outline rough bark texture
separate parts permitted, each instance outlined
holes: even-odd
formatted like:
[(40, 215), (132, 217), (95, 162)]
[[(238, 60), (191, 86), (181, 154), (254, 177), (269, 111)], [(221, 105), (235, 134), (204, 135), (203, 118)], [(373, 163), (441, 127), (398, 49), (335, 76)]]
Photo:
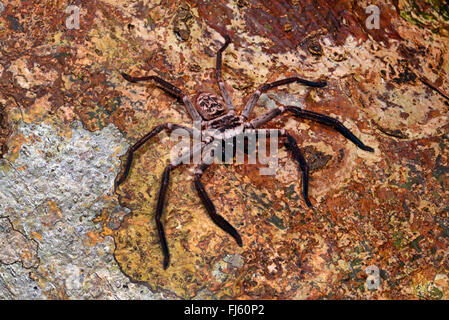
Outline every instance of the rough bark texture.
[[(449, 70), (448, 9), (446, 1), (376, 1), (380, 11), (380, 29), (367, 29), (365, 8), (374, 1), (327, 0), (307, 1), (222, 0), (212, 1), (114, 0), (70, 1), (80, 8), (80, 29), (67, 29), (67, 1), (8, 1), (0, 17), (0, 298), (138, 298), (341, 299), (449, 299), (449, 137)], [(214, 80), (215, 55), (226, 32), (233, 41), (223, 55), (223, 74), (239, 112), (250, 93), (263, 83), (295, 75), (310, 79), (326, 79), (328, 87), (316, 90), (294, 84), (265, 93), (256, 108), (257, 115), (280, 105), (295, 105), (336, 117), (376, 152), (362, 152), (336, 132), (314, 123), (281, 117), (265, 127), (286, 128), (297, 138), (311, 169), (310, 197), (315, 209), (308, 209), (301, 197), (300, 171), (285, 149), (281, 149), (276, 176), (260, 176), (258, 165), (213, 165), (201, 179), (220, 213), (235, 226), (244, 239), (242, 249), (209, 219), (193, 186), (193, 176), (188, 166), (173, 170), (163, 218), (172, 261), (167, 271), (162, 269), (162, 254), (153, 217), (160, 179), (174, 143), (164, 133), (147, 144), (136, 154), (129, 178), (115, 193), (112, 187), (129, 146), (157, 125), (167, 122), (191, 125), (183, 106), (151, 83), (130, 85), (120, 75), (120, 71), (136, 75), (157, 74), (193, 95), (202, 89), (219, 91)], [(365, 269), (376, 265), (380, 274), (380, 287), (369, 291)]]

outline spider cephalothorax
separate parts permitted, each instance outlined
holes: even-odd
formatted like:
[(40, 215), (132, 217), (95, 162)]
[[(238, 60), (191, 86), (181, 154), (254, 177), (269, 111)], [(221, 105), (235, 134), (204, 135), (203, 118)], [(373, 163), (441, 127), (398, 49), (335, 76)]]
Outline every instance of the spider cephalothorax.
[(211, 93), (203, 92), (198, 95), (196, 102), (197, 109), (200, 114), (204, 120), (210, 120), (218, 117), (226, 113), (227, 109), (222, 99)]
[[(217, 55), (215, 76), (222, 95), (222, 99), (210, 93), (200, 93), (196, 100), (196, 108), (182, 90), (157, 76), (133, 77), (123, 73), (124, 78), (132, 83), (148, 80), (153, 80), (163, 89), (183, 102), (193, 121), (201, 123), (201, 129), (213, 129), (219, 133), (209, 135), (199, 144), (200, 148), (193, 148), (171, 162), (164, 171), (157, 202), (155, 219), (164, 257), (163, 267), (168, 268), (170, 255), (161, 219), (171, 171), (182, 164), (186, 159), (190, 159), (206, 150), (210, 145), (220, 149), (227, 143), (234, 143), (234, 138), (247, 132), (262, 133), (260, 127), (275, 118), (284, 114), (289, 113), (298, 118), (314, 121), (333, 128), (364, 151), (374, 152), (372, 148), (367, 146), (338, 120), (322, 114), (300, 108), (296, 106), (280, 106), (250, 120), (257, 102), (262, 93), (279, 86), (296, 82), (312, 87), (321, 88), (327, 84), (322, 81), (318, 82), (306, 80), (298, 77), (292, 77), (265, 84), (258, 88), (241, 111), (240, 115), (236, 114), (235, 109), (221, 75), (221, 64), (222, 54), (230, 42), (230, 36), (225, 36), (225, 43), (219, 50)], [(194, 185), (209, 215), (215, 224), (232, 236), (238, 244), (242, 247), (242, 239), (236, 229), (220, 215), (216, 213), (215, 207), (208, 195), (201, 181), (202, 174), (211, 164), (211, 158), (218, 156), (219, 152), (206, 153), (202, 163), (197, 164), (194, 172)], [(308, 187), (309, 169), (305, 159), (294, 137), (284, 129), (270, 129), (276, 131), (283, 140), (283, 144), (297, 162), (302, 172), (302, 192), (305, 203), (309, 207), (313, 207), (308, 196)], [(131, 147), (121, 175), (118, 176), (115, 182), (115, 188), (124, 182), (130, 171), (134, 153), (138, 149), (147, 141), (164, 130), (169, 131), (179, 128), (183, 129), (195, 138), (194, 129), (171, 123), (166, 123), (158, 126), (144, 136)]]

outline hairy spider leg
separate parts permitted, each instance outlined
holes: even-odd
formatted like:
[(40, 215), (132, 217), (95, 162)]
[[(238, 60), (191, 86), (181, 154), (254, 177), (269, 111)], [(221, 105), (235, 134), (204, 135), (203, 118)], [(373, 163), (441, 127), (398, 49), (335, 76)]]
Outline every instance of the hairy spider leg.
[(294, 158), (298, 163), (302, 172), (302, 193), (304, 200), (308, 207), (312, 208), (313, 207), (309, 199), (308, 194), (309, 169), (306, 161), (302, 153), (297, 144), (296, 139), (287, 132), (280, 134), (288, 139), (284, 144), (285, 148), (290, 151)]
[[(286, 138), (286, 140), (283, 144), (286, 148), (292, 155), (296, 161), (297, 161), (302, 172), (302, 193), (304, 200), (308, 207), (312, 208), (313, 207), (309, 199), (308, 194), (309, 168), (305, 159), (301, 151), (298, 146), (295, 138), (284, 129), (253, 129), (247, 128), (245, 131), (247, 132), (252, 130), (256, 130), (255, 131), (258, 137), (262, 131), (265, 134), (261, 135), (265, 137), (267, 132), (271, 139), (271, 131), (278, 131), (278, 136)], [(274, 114), (274, 112), (269, 112), (270, 115)], [(255, 150), (251, 151), (254, 152)]]
[(172, 161), (165, 169), (162, 176), (160, 188), (156, 207), (155, 220), (159, 238), (162, 250), (164, 256), (163, 265), (164, 270), (169, 266), (170, 256), (168, 245), (165, 234), (164, 227), (161, 221), (162, 216), (165, 202), (166, 194), (168, 189), (170, 177), (170, 172), (177, 167), (183, 164), (185, 160), (191, 159), (196, 154), (201, 152), (209, 143), (202, 143), (199, 147), (185, 152), (180, 156)]
[[(289, 106), (285, 107), (280, 107), (273, 109), (249, 122), (251, 128), (257, 128), (285, 112), (289, 111), (296, 117), (314, 121), (333, 128), (361, 149), (365, 151), (374, 152), (374, 149), (366, 145), (360, 140), (347, 128), (338, 120), (334, 118), (318, 113), (312, 111), (304, 110), (295, 106)], [(305, 159), (300, 150), (295, 139), (287, 132), (280, 130), (282, 136), (286, 137), (287, 141), (283, 144), (292, 154), (295, 159), (299, 164), (302, 171), (302, 187), (303, 197), (307, 205), (312, 208), (312, 206), (308, 197), (308, 183), (309, 169)]]
[(249, 122), (254, 129), (268, 122), (274, 118), (288, 111), (296, 117), (317, 122), (326, 126), (328, 126), (339, 132), (342, 135), (353, 143), (359, 148), (365, 151), (374, 152), (374, 149), (366, 145), (359, 139), (347, 128), (337, 119), (330, 117), (326, 115), (307, 110), (304, 110), (298, 107), (294, 106), (288, 106), (284, 107), (280, 107), (273, 109)]
[(174, 96), (183, 101), (187, 111), (192, 119), (192, 120), (197, 121), (203, 121), (200, 115), (194, 107), (192, 103), (188, 97), (183, 93), (181, 89), (180, 89), (168, 82), (157, 76), (133, 77), (123, 72), (122, 75), (128, 82), (136, 83), (141, 81), (145, 81), (152, 80), (159, 84), (161, 88), (170, 94)]
[(114, 190), (121, 184), (123, 183), (129, 174), (135, 152), (144, 144), (150, 139), (158, 134), (164, 130), (170, 132), (177, 129), (182, 129), (187, 131), (191, 137), (195, 137), (194, 133), (194, 129), (179, 125), (170, 123), (166, 123), (157, 126), (144, 136), (140, 139), (130, 148), (128, 152), (128, 156), (124, 167), (124, 171), (122, 175), (117, 176), (114, 185)]
[(224, 81), (222, 78), (221, 68), (222, 66), (222, 55), (225, 49), (227, 48), (231, 41), (231, 39), (228, 34), (223, 37), (225, 38), (225, 42), (222, 47), (218, 50), (217, 54), (216, 63), (216, 80), (218, 84), (223, 98), (227, 106), (229, 111), (234, 112), (235, 108), (230, 97), (229, 93), (226, 88)]
[(237, 243), (240, 247), (243, 245), (241, 237), (235, 228), (219, 214), (217, 214), (216, 209), (213, 203), (209, 197), (201, 181), (201, 178), (203, 174), (211, 164), (213, 160), (218, 154), (216, 153), (219, 149), (223, 148), (222, 140), (217, 140), (213, 142), (213, 150), (204, 150), (207, 152), (203, 158), (203, 163), (196, 166), (194, 174), (194, 184), (200, 198), (207, 211), (208, 214), (212, 220), (215, 224), (234, 238)]
[(200, 198), (207, 211), (208, 214), (214, 223), (234, 238), (237, 243), (241, 248), (243, 244), (241, 237), (235, 228), (227, 221), (220, 215), (216, 213), (216, 209), (213, 203), (209, 197), (207, 193), (201, 180), (202, 175), (209, 165), (205, 166), (199, 166), (196, 168), (203, 168), (195, 173), (194, 184)]
[(373, 148), (366, 145), (360, 140), (347, 128), (338, 120), (334, 118), (318, 113), (312, 111), (304, 110), (298, 107), (294, 106), (287, 106), (287, 110), (292, 113), (296, 117), (314, 121), (324, 125), (332, 127), (333, 129), (337, 131), (346, 138), (352, 142), (359, 148), (365, 151), (374, 152)]
[(166, 238), (164, 228), (161, 221), (161, 217), (163, 212), (165, 200), (166, 193), (168, 188), (169, 182), (170, 173), (173, 167), (170, 163), (165, 169), (163, 173), (162, 178), (160, 189), (157, 202), (155, 218), (156, 225), (164, 257), (163, 264), (163, 268), (167, 270), (168, 264), (169, 266), (170, 255)]
[(290, 77), (292, 78), (287, 78), (262, 85), (251, 97), (245, 106), (242, 112), (242, 116), (246, 119), (250, 117), (253, 111), (256, 104), (262, 93), (279, 86), (288, 84), (296, 82), (296, 83), (300, 83), (307, 86), (320, 88), (326, 86), (326, 82), (322, 81), (318, 82), (306, 80), (298, 77)]

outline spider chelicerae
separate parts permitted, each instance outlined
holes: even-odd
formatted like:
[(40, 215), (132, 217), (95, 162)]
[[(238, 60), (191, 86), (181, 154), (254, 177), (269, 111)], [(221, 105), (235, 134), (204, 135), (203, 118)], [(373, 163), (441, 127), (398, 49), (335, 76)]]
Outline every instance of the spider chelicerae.
[[(224, 35), (225, 42), (217, 52), (215, 77), (221, 93), (222, 98), (210, 92), (201, 92), (196, 97), (195, 106), (183, 91), (170, 83), (157, 76), (133, 77), (122, 72), (122, 76), (128, 81), (134, 83), (142, 81), (152, 80), (162, 89), (183, 102), (189, 115), (195, 123), (200, 123), (201, 130), (217, 130), (222, 135), (202, 135), (200, 147), (189, 151), (172, 161), (164, 170), (156, 206), (155, 221), (164, 257), (163, 264), (164, 270), (169, 266), (170, 255), (163, 225), (161, 219), (171, 171), (182, 164), (196, 153), (206, 151), (208, 146), (215, 145), (215, 149), (212, 149), (194, 169), (194, 185), (202, 202), (206, 209), (208, 214), (214, 223), (234, 238), (238, 245), (242, 247), (242, 239), (236, 229), (220, 215), (216, 212), (216, 208), (207, 193), (200, 179), (218, 153), (212, 151), (223, 147), (223, 142), (228, 143), (238, 136), (250, 130), (256, 133), (263, 131), (260, 127), (275, 118), (284, 114), (289, 113), (298, 118), (314, 121), (334, 129), (361, 149), (366, 151), (373, 152), (373, 148), (367, 146), (361, 141), (337, 119), (318, 113), (302, 109), (296, 106), (283, 106), (272, 109), (264, 114), (250, 120), (257, 102), (262, 93), (279, 86), (295, 83), (317, 88), (325, 87), (327, 82), (321, 81), (315, 82), (296, 77), (292, 77), (265, 84), (259, 87), (249, 99), (240, 115), (237, 114), (222, 76), (221, 69), (223, 52), (231, 42), (230, 36)], [(308, 196), (308, 187), (309, 169), (305, 159), (294, 138), (288, 131), (281, 129), (270, 129), (271, 132), (275, 130), (278, 136), (283, 140), (283, 144), (297, 162), (302, 172), (302, 194), (307, 207), (313, 207)], [(141, 138), (130, 149), (122, 173), (117, 176), (115, 183), (115, 189), (124, 182), (129, 174), (134, 154), (143, 144), (164, 130), (170, 132), (176, 129), (183, 129), (193, 137), (196, 129), (170, 123), (166, 123), (157, 126)]]

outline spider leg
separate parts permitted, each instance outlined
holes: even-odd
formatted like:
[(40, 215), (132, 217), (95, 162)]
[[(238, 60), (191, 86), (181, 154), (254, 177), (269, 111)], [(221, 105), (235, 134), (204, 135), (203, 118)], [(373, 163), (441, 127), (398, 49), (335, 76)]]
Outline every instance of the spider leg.
[(201, 181), (201, 178), (206, 169), (210, 166), (210, 164), (205, 163), (196, 166), (195, 169), (194, 184), (199, 196), (203, 203), (206, 209), (208, 214), (214, 223), (218, 226), (223, 230), (232, 236), (240, 247), (243, 245), (241, 237), (235, 228), (227, 221), (220, 215), (216, 213), (216, 209), (213, 203), (209, 197)]
[(155, 81), (163, 90), (179, 99), (183, 101), (186, 108), (189, 114), (194, 121), (201, 121), (202, 119), (190, 100), (183, 92), (183, 91), (170, 83), (157, 76), (133, 77), (125, 73), (121, 73), (125, 80), (134, 83), (151, 80)]
[(218, 50), (217, 54), (216, 63), (216, 79), (223, 97), (229, 111), (234, 111), (235, 108), (230, 97), (229, 93), (226, 88), (225, 84), (222, 78), (221, 70), (222, 62), (222, 54), (226, 48), (227, 48), (231, 41), (231, 39), (228, 34), (223, 37), (225, 38), (225, 42), (222, 47)]
[[(258, 139), (261, 136), (266, 137), (267, 132), (269, 138), (273, 138), (272, 133), (276, 133), (276, 137), (280, 136), (286, 138), (284, 145), (298, 163), (300, 168), (302, 172), (302, 193), (304, 200), (308, 207), (312, 208), (313, 207), (309, 199), (308, 194), (309, 168), (305, 159), (302, 153), (297, 144), (296, 139), (285, 130), (283, 129), (280, 130), (276, 129), (253, 129), (247, 128), (246, 133), (253, 134), (255, 133)], [(255, 150), (251, 151), (254, 152)]]
[(294, 158), (298, 163), (302, 172), (302, 194), (305, 201), (308, 207), (312, 208), (313, 207), (308, 197), (308, 188), (309, 168), (304, 157), (302, 153), (297, 145), (296, 139), (287, 132), (282, 132), (284, 130), (281, 130), (281, 135), (287, 138), (287, 140), (284, 144), (285, 148), (290, 151)]
[(168, 188), (169, 180), (170, 173), (173, 167), (170, 163), (165, 169), (163, 173), (162, 178), (157, 204), (155, 217), (156, 225), (164, 257), (163, 264), (163, 268), (167, 270), (168, 264), (169, 266), (170, 255), (166, 238), (164, 228), (161, 221), (160, 221), (163, 211), (166, 193)]
[(338, 120), (329, 116), (311, 111), (302, 109), (298, 107), (294, 106), (289, 106), (285, 107), (280, 107), (273, 109), (249, 122), (253, 128), (259, 127), (264, 124), (287, 111), (291, 113), (296, 117), (314, 121), (319, 123), (330, 127), (337, 131), (342, 135), (353, 143), (359, 148), (365, 151), (374, 152), (374, 149), (366, 145), (359, 139), (347, 128)]
[(194, 129), (175, 124), (167, 123), (157, 126), (147, 134), (140, 139), (130, 148), (128, 152), (128, 156), (126, 162), (124, 166), (124, 171), (122, 175), (117, 176), (114, 185), (114, 190), (121, 184), (125, 181), (129, 173), (134, 155), (134, 153), (145, 143), (150, 139), (158, 134), (164, 130), (168, 131), (172, 131), (178, 129), (182, 129), (187, 131), (191, 136), (195, 137), (194, 133)]
[(359, 148), (365, 151), (374, 152), (374, 149), (366, 145), (360, 140), (347, 128), (338, 120), (336, 119), (322, 114), (307, 110), (304, 110), (298, 107), (294, 106), (286, 106), (287, 110), (297, 117), (306, 119), (314, 121), (327, 126), (331, 127), (337, 131), (346, 138), (352, 142)]
[(292, 78), (287, 78), (262, 85), (251, 97), (245, 106), (242, 112), (242, 116), (246, 119), (250, 117), (256, 104), (262, 93), (279, 86), (289, 84), (294, 82), (306, 85), (306, 86), (322, 88), (327, 84), (324, 81), (318, 82), (306, 80), (298, 77), (290, 77)]
[(173, 169), (179, 166), (183, 163), (182, 160), (188, 158), (192, 157), (195, 153), (201, 152), (208, 143), (204, 143), (199, 145), (200, 147), (196, 149), (190, 150), (186, 152), (182, 155), (171, 162), (165, 169), (162, 176), (161, 184), (158, 196), (157, 204), (156, 209), (155, 220), (158, 233), (164, 258), (163, 263), (163, 268), (167, 269), (170, 259), (170, 255), (167, 241), (166, 239), (164, 227), (161, 221), (166, 195), (168, 188), (169, 183), (170, 173)]

